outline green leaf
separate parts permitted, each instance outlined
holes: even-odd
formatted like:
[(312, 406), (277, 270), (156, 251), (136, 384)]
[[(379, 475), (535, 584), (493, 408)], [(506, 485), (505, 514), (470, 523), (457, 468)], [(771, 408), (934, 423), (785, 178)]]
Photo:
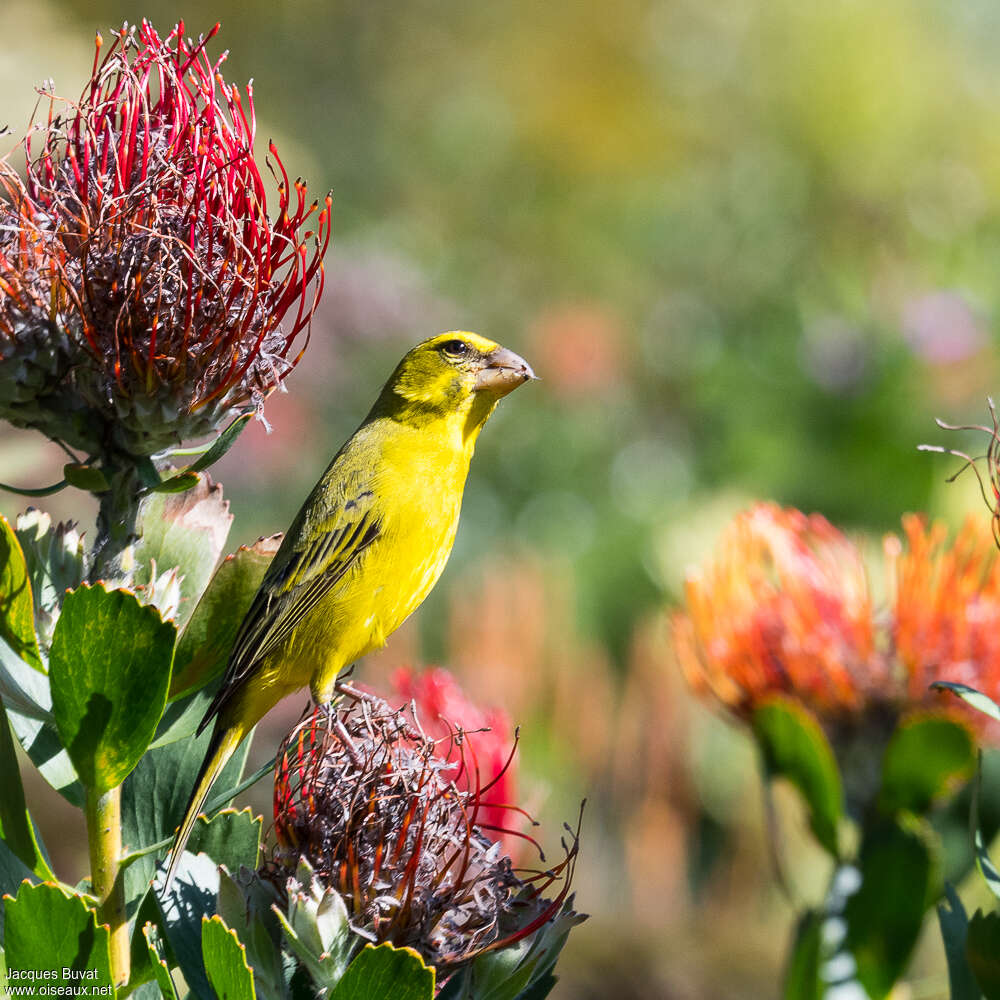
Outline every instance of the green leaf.
[(777, 696), (761, 704), (755, 711), (751, 720), (753, 732), (761, 751), (768, 779), (783, 777), (790, 781), (802, 794), (808, 809), (811, 827), (819, 843), (835, 858), (839, 856), (838, 827), (843, 811), (843, 794), (841, 780), (832, 749), (816, 718), (799, 704), (782, 696)]
[(201, 471), (209, 467), (223, 457), (232, 447), (252, 417), (254, 413), (246, 413), (238, 416), (223, 430), (205, 453), (189, 467), (194, 471)]
[(283, 900), (283, 895), (268, 881), (257, 877), (256, 872), (244, 871), (233, 875), (221, 873), (217, 905), (217, 913), (229, 927), (236, 931), (246, 950), (248, 963), (254, 971), (255, 988), (261, 1000), (286, 1000), (284, 961), (280, 946), (281, 930), (272, 907)]
[(955, 682), (938, 681), (930, 685), (930, 689), (951, 692), (964, 700), (972, 707), (995, 720), (1000, 721), (1000, 707), (986, 695), (969, 686)]
[(154, 607), (141, 605), (133, 594), (120, 590), (107, 591), (101, 585), (81, 588), (67, 595), (54, 633), (50, 661), (53, 707), (59, 734), (83, 783), (100, 794), (118, 786), (137, 764), (153, 737), (166, 700), (175, 640), (175, 626), (162, 620)]
[(224, 671), (236, 633), (281, 542), (281, 534), (260, 539), (250, 547), (242, 547), (223, 561), (213, 576), (179, 640), (170, 696), (171, 700), (204, 686)]
[(823, 915), (814, 911), (808, 911), (799, 920), (786, 969), (782, 995), (787, 1000), (822, 1000), (826, 991), (826, 984), (821, 981), (820, 974), (822, 963), (822, 935)]
[(44, 722), (20, 713), (9, 707), (8, 712), (11, 726), (22, 747), (45, 780), (69, 802), (76, 807), (82, 807), (84, 800), (84, 791), (68, 754), (63, 746), (55, 726), (54, 722)]
[(194, 488), (201, 480), (201, 476), (196, 472), (185, 470), (164, 480), (158, 485), (152, 488), (154, 493), (182, 493)]
[(24, 555), (17, 537), (6, 518), (0, 517), (0, 636), (17, 655), (36, 670), (45, 673), (45, 668), (40, 654), (34, 626), (34, 602)]
[(209, 983), (202, 953), (201, 929), (202, 919), (215, 915), (219, 884), (219, 869), (206, 855), (194, 855), (184, 852), (176, 876), (169, 892), (163, 889), (164, 868), (159, 869), (154, 887), (155, 898), (160, 911), (160, 918), (173, 954), (194, 996), (207, 1000), (218, 1000)]
[(0, 772), (4, 777), (0, 784), (0, 839), (39, 879), (55, 881), (55, 877), (39, 845), (35, 829), (26, 805), (17, 757), (5, 708), (0, 698)]
[[(211, 736), (207, 730), (198, 738), (173, 743), (168, 746), (149, 750), (125, 781), (122, 790), (122, 821), (123, 841), (128, 851), (139, 851), (171, 840), (182, 819), (196, 776), (207, 751)], [(156, 867), (156, 855), (147, 855), (129, 865), (125, 872), (126, 899), (131, 907), (145, 894)], [(219, 794), (234, 794), (232, 790), (240, 784), (242, 771), (252, 741), (249, 736), (235, 752), (216, 781), (213, 791)], [(214, 806), (210, 802), (207, 810), (210, 816)]]
[(217, 864), (225, 865), (230, 872), (238, 872), (241, 866), (256, 870), (263, 824), (262, 817), (254, 815), (249, 807), (242, 810), (225, 809), (208, 819), (201, 815), (197, 819), (186, 849), (192, 853), (204, 852)]
[(985, 914), (978, 909), (969, 923), (966, 942), (966, 957), (980, 989), (987, 1000), (994, 1000), (1000, 996), (1000, 915), (996, 912)]
[(255, 1000), (254, 976), (246, 960), (246, 951), (235, 932), (226, 926), (218, 915), (202, 919), (202, 951), (208, 979), (219, 1000)]
[(435, 973), (412, 948), (399, 948), (386, 943), (376, 946), (368, 944), (351, 963), (337, 985), (328, 995), (328, 1000), (394, 1000), (433, 1000)]
[[(14, 895), (22, 883), (27, 880), (30, 884), (36, 884), (38, 880), (22, 861), (0, 839), (0, 896), (7, 894)], [(0, 904), (0, 944), (3, 940), (4, 919), (4, 912), (2, 904)]]
[(166, 959), (167, 950), (158, 926), (151, 922), (146, 922), (141, 930), (147, 946), (149, 959), (155, 979), (162, 993), (165, 1000), (177, 1000), (177, 994), (171, 977)]
[(982, 775), (982, 756), (980, 752), (974, 783), (972, 787), (972, 798), (970, 812), (970, 826), (976, 863), (981, 874), (991, 891), (1000, 899), (1000, 873), (992, 861), (983, 836), (979, 818)]
[(966, 946), (968, 930), (968, 920), (966, 912), (956, 890), (948, 883), (945, 887), (946, 902), (942, 902), (937, 908), (938, 917), (947, 961), (950, 987), (950, 1000), (981, 1000), (981, 994), (969, 965), (966, 955)]
[(937, 837), (927, 822), (907, 814), (899, 814), (895, 819), (870, 824), (864, 833), (858, 861), (862, 882), (858, 891), (847, 900), (845, 915), (847, 923), (846, 948), (854, 956), (858, 979), (873, 1000), (885, 997), (905, 968), (922, 926), (925, 912), (940, 891)]
[(110, 485), (105, 474), (100, 467), (81, 463), (66, 463), (63, 468), (65, 481), (78, 489), (97, 494), (106, 492), (110, 489)]
[(140, 536), (134, 547), (136, 585), (147, 585), (152, 577), (152, 565), (154, 561), (159, 573), (178, 566), (183, 577), (181, 584), (181, 607), (176, 619), (179, 626), (187, 621), (210, 578), (223, 549), (232, 521), (228, 501), (223, 500), (222, 487), (206, 476), (194, 488), (182, 493), (155, 493), (142, 500), (136, 528)]
[(331, 886), (324, 886), (316, 879), (309, 863), (304, 858), (299, 861), (295, 876), (299, 888), (288, 888), (287, 917), (281, 908), (275, 907), (273, 911), (277, 918), (289, 949), (309, 971), (318, 988), (330, 989), (340, 981), (359, 942), (358, 937), (352, 932), (345, 903), (337, 890)]
[[(587, 917), (573, 911), (573, 898), (569, 897), (558, 915), (531, 935), (505, 947), (482, 954), (450, 979), (438, 995), (437, 1000), (522, 1000), (539, 983), (547, 982), (571, 930)], [(500, 934), (504, 936), (515, 932), (526, 922), (532, 918), (533, 908), (529, 906), (529, 913), (501, 923)]]
[(22, 884), (15, 898), (4, 898), (5, 918), (4, 950), (11, 984), (17, 985), (14, 975), (17, 970), (40, 969), (52, 970), (59, 977), (67, 966), (82, 975), (70, 982), (55, 980), (50, 985), (104, 987), (111, 984), (108, 928), (97, 923), (95, 912), (88, 909), (81, 897), (68, 895), (55, 885), (47, 884), (36, 885)]
[(14, 651), (2, 637), (0, 637), (0, 694), (8, 708), (40, 721), (52, 722), (50, 684), (48, 677), (33, 668)]
[(33, 594), (35, 617), (35, 628), (39, 643), (44, 652), (49, 648), (55, 623), (66, 591), (77, 588), (85, 579), (85, 556), (83, 539), (72, 522), (61, 522), (53, 526), (50, 515), (30, 507), (26, 512), (18, 516), (15, 523), (15, 532), (23, 551)]
[(940, 716), (920, 715), (903, 721), (896, 727), (885, 752), (879, 806), (885, 812), (908, 810), (920, 814), (926, 813), (936, 801), (966, 781), (974, 772), (976, 760), (976, 746), (969, 728), (956, 720)]

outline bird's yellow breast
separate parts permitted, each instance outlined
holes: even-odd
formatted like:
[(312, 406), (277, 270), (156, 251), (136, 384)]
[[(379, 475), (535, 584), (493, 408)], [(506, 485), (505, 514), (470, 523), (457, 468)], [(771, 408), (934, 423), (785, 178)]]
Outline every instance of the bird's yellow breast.
[(372, 485), (378, 501), (379, 536), (338, 583), (315, 607), (267, 664), (283, 684), (298, 687), (308, 682), (317, 701), (329, 701), (337, 675), (350, 664), (384, 644), (388, 636), (423, 602), (445, 567), (454, 542), (472, 447), (445, 428), (415, 430), (397, 425), (383, 443)]

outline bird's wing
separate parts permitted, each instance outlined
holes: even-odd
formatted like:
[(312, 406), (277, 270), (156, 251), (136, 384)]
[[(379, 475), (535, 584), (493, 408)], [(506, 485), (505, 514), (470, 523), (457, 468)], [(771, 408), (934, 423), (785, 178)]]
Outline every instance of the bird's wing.
[(362, 489), (349, 498), (340, 495), (327, 510), (325, 517), (305, 536), (298, 518), (289, 533), (291, 550), (286, 558), (280, 550), (263, 581), (237, 633), (222, 684), (199, 727), (199, 733), (252, 675), (263, 658), (289, 636), (305, 617), (356, 562), (363, 553), (379, 536), (381, 528), (372, 489)]

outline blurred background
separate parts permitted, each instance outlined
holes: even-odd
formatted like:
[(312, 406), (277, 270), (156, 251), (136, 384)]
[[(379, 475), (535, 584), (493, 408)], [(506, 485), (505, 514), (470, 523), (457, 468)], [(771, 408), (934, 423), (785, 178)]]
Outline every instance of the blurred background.
[[(524, 354), (543, 378), (506, 400), (479, 442), (454, 555), (438, 589), (361, 675), (376, 686), (401, 664), (449, 666), (477, 702), (501, 707), (522, 727), (521, 800), (543, 823), (541, 838), (556, 855), (560, 825), (588, 798), (576, 884), (578, 907), (592, 916), (570, 939), (554, 999), (775, 997), (794, 907), (777, 890), (768, 868), (757, 765), (747, 737), (687, 696), (671, 651), (664, 613), (677, 602), (686, 568), (702, 559), (732, 513), (759, 496), (821, 512), (876, 548), (904, 511), (927, 510), (953, 521), (980, 503), (974, 480), (945, 485), (957, 461), (917, 452), (920, 442), (975, 446), (936, 429), (933, 419), (981, 422), (998, 383), (994, 316), (1000, 303), (1000, 8), (983, 0), (836, 0), (820, 5), (781, 0), (647, 0), (503, 3), (214, 0), (187, 12), (190, 35), (223, 21), (211, 52), (230, 48), (226, 79), (254, 82), (260, 156), (273, 136), (290, 175), (303, 174), (315, 195), (334, 190), (334, 244), (327, 258), (327, 289), (305, 360), (266, 406), (272, 433), (255, 423), (216, 471), (236, 514), (231, 547), (284, 528), (331, 455), (357, 425), (392, 366), (413, 342), (448, 328), (475, 329)], [(75, 96), (90, 73), (93, 31), (147, 16), (164, 33), (183, 10), (164, 0), (6, 0), (1, 13), (0, 88), (9, 149), (31, 116), (36, 86), (51, 76), (60, 95)], [(2, 429), (0, 479), (35, 487), (60, 479), (61, 453), (34, 436)], [(938, 932), (929, 927), (902, 997), (945, 997), (947, 984)], [(823, 860), (811, 851), (792, 797), (779, 796), (797, 869), (817, 876), (796, 889), (807, 902), (823, 892)], [(282, 705), (260, 731), (255, 758), (265, 761), (302, 704)], [(93, 509), (67, 491), (41, 505), (92, 530)], [(69, 843), (52, 845), (58, 865), (85, 867)], [(58, 817), (58, 796), (35, 786), (32, 800)], [(12, 517), (25, 501), (0, 493), (0, 512)], [(267, 812), (267, 788), (251, 801)]]

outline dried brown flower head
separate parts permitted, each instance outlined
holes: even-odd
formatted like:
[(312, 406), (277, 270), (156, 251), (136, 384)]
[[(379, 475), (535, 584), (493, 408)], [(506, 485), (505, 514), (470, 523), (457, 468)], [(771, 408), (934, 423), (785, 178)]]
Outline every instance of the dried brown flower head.
[[(542, 872), (516, 872), (497, 844), (476, 827), (490, 785), (480, 785), (465, 733), (455, 728), (444, 741), (426, 737), (414, 713), (391, 708), (387, 702), (344, 685), (345, 705), (317, 708), (286, 737), (278, 756), (275, 775), (274, 826), (277, 846), (262, 873), (280, 886), (294, 873), (301, 857), (308, 860), (320, 882), (339, 891), (354, 927), (374, 940), (412, 947), (438, 969), (439, 980), (484, 951), (501, 948), (535, 931), (558, 914), (568, 894), (577, 850), (576, 835), (561, 864)], [(559, 878), (563, 882), (555, 899), (542, 899), (542, 893)], [(458, 761), (446, 759), (452, 749), (458, 749)], [(467, 770), (468, 788), (457, 784)]]

